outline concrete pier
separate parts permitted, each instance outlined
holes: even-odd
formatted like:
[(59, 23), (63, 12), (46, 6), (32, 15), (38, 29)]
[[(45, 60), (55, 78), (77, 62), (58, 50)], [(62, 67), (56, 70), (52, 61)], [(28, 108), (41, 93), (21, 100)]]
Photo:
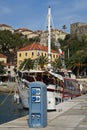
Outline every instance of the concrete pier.
[(56, 111), (50, 112), (47, 113), (48, 117), (48, 123), (47, 127), (43, 128), (29, 128), (28, 124), (29, 116), (26, 116), (9, 122), (5, 123), (1, 125), (0, 126), (0, 130), (28, 130), (30, 129), (35, 130), (41, 129), (48, 130), (87, 130), (87, 94), (85, 95), (83, 95), (79, 97), (75, 98), (71, 100), (71, 99), (65, 102), (61, 103), (56, 107)]

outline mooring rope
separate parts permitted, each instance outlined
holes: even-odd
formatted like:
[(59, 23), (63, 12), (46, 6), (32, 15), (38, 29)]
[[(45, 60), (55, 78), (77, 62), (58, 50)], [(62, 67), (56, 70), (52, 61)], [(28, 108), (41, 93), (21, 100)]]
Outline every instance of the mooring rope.
[(1, 103), (0, 101), (0, 106), (1, 106), (6, 102), (7, 98), (11, 95), (12, 91), (9, 92), (9, 93)]
[[(11, 94), (12, 92), (13, 94), (13, 89), (11, 89), (7, 96), (5, 98), (1, 103), (0, 101), (0, 106), (1, 106), (5, 103), (7, 99)], [(15, 85), (14, 86), (15, 88)]]

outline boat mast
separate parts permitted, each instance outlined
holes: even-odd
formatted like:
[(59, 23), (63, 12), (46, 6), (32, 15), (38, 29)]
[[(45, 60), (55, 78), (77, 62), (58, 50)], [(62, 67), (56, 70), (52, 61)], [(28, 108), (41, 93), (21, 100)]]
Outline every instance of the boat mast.
[(50, 31), (51, 23), (51, 8), (49, 6), (48, 11), (48, 69), (51, 69), (51, 29)]

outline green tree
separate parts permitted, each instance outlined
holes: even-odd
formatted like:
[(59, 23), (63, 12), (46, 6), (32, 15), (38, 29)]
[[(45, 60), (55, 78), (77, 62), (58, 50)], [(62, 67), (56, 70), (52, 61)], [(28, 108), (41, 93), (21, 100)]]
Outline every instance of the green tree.
[(5, 54), (8, 58), (8, 62), (14, 62), (14, 58), (16, 58), (17, 50), (22, 47), (28, 44), (29, 44), (29, 40), (24, 36), (21, 34), (14, 32), (13, 34), (11, 31), (7, 30), (0, 30), (0, 53), (1, 53)]
[(66, 65), (67, 63), (67, 67), (73, 70), (77, 77), (79, 77), (80, 72), (81, 68), (86, 67), (85, 60), (86, 62), (87, 56), (86, 58), (87, 55), (82, 51), (76, 51), (78, 52), (73, 55), (72, 56), (67, 62)]
[(38, 64), (42, 70), (43, 68), (44, 70), (44, 66), (47, 65), (48, 61), (48, 60), (49, 59), (44, 56), (39, 56), (37, 60)]
[(30, 59), (25, 59), (20, 65), (19, 69), (22, 70), (28, 70), (28, 72), (31, 68), (32, 70), (34, 66), (34, 60), (33, 60), (29, 58)]
[(0, 61), (0, 75), (2, 75), (6, 73), (6, 72), (3, 65), (2, 65)]
[(65, 24), (62, 26), (63, 31), (64, 30), (68, 29), (67, 28)]
[(58, 58), (56, 59), (54, 59), (56, 60), (52, 62), (53, 69), (56, 71), (57, 71), (62, 68), (62, 61), (61, 60), (63, 59)]

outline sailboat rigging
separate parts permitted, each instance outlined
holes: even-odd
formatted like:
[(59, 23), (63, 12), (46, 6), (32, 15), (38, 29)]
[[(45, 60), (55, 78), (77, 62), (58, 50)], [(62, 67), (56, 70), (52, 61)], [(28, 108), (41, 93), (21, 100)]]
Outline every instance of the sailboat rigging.
[[(18, 86), (19, 95), (21, 99), (23, 107), (25, 108), (29, 108), (29, 101), (28, 103), (29, 97), (29, 86), (30, 82), (33, 82), (40, 81), (45, 83), (47, 87), (47, 109), (49, 110), (53, 110), (55, 109), (57, 104), (60, 103), (60, 102), (65, 100), (65, 98), (71, 98), (73, 96), (80, 96), (80, 90), (78, 84), (78, 83), (75, 79), (67, 78), (66, 78), (60, 74), (55, 73), (50, 70), (52, 69), (51, 62), (51, 28), (50, 30), (51, 24), (51, 9), (49, 6), (48, 11), (48, 64), (47, 68), (48, 66), (48, 71), (44, 71), (40, 70), (36, 71), (37, 70), (32, 70), (27, 73), (28, 72), (23, 72), (23, 76), (19, 82), (18, 81), (18, 85), (17, 88)], [(62, 50), (59, 47), (60, 51)], [(69, 86), (70, 85), (72, 86)]]

